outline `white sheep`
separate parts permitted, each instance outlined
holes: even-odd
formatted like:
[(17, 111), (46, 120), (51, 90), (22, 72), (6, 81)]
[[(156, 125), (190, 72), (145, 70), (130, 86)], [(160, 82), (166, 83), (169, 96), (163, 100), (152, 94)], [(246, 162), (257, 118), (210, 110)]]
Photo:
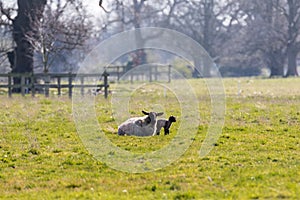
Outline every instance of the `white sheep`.
[(176, 118), (174, 116), (170, 116), (168, 120), (166, 119), (158, 119), (157, 121), (156, 130), (156, 134), (159, 135), (160, 133), (161, 128), (164, 128), (164, 134), (167, 135), (169, 134), (169, 129), (173, 122), (176, 122)]
[(150, 112), (150, 113), (143, 111), (144, 114), (148, 116), (141, 117), (137, 117), (131, 118), (122, 123), (118, 128), (118, 135), (126, 135), (145, 136), (152, 136), (156, 134), (156, 126), (157, 122), (156, 117), (159, 116), (163, 115), (163, 113)]

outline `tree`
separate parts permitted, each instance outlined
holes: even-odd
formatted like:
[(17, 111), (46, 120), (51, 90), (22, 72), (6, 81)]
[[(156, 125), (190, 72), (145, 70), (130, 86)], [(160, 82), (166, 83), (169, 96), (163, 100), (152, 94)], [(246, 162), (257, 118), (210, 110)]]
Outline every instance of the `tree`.
[(240, 39), (242, 40), (240, 50), (243, 54), (248, 55), (249, 60), (251, 60), (256, 64), (258, 59), (262, 61), (258, 65), (264, 66), (270, 69), (270, 76), (284, 76), (284, 67), (286, 47), (285, 38), (284, 23), (284, 19), (280, 12), (278, 12), (278, 8), (279, 0), (270, 0), (262, 1), (256, 0), (250, 1), (244, 0), (246, 1), (241, 1), (240, 7), (241, 11), (245, 14), (245, 25), (243, 26)]
[(45, 8), (45, 12), (38, 25), (37, 24), (39, 34), (35, 38), (34, 32), (28, 32), (26, 37), (38, 55), (38, 59), (37, 62), (41, 61), (43, 68), (43, 72), (47, 73), (56, 61), (61, 57), (70, 55), (70, 53), (80, 49), (80, 48), (84, 49), (84, 46), (90, 35), (92, 29), (91, 24), (93, 24), (89, 21), (89, 17), (81, 1), (73, 0), (68, 0), (63, 2), (50, 0)]
[[(219, 61), (220, 56), (222, 51), (224, 47), (224, 43), (232, 37), (229, 33), (232, 26), (234, 16), (231, 15), (236, 15), (235, 11), (234, 2), (229, 0), (225, 1), (205, 0), (193, 1), (179, 0), (175, 0), (170, 2), (170, 8), (169, 19), (170, 27), (186, 34), (202, 45), (211, 57), (217, 59), (214, 61)], [(205, 77), (209, 77), (211, 72), (209, 68), (204, 64), (201, 70), (201, 75)], [(199, 63), (199, 59), (195, 59), (193, 63), (197, 66), (201, 66)]]
[(12, 26), (13, 16), (16, 12), (16, 9), (13, 8), (8, 6), (5, 6), (1, 0), (0, 2), (0, 33), (1, 37), (0, 48), (0, 64), (2, 67), (1, 71), (2, 70), (6, 72), (8, 70), (4, 69), (9, 67), (8, 66), (12, 69), (14, 65), (15, 59), (15, 53), (14, 44), (12, 40)]
[[(145, 38), (140, 32), (139, 28), (143, 27), (152, 26), (157, 26), (160, 22), (161, 18), (161, 14), (167, 5), (166, 3), (158, 4), (162, 7), (157, 8), (157, 2), (153, 2), (144, 0), (123, 0), (125, 1), (116, 0), (109, 6), (111, 6), (109, 14), (107, 16), (106, 28), (113, 34), (117, 32), (128, 30), (135, 28), (135, 41), (137, 42), (137, 46), (143, 47), (148, 40), (153, 38)], [(143, 64), (147, 62), (147, 55), (143, 48), (131, 53), (134, 60), (138, 61), (133, 65), (138, 65)]]
[[(14, 41), (16, 46), (11, 53), (12, 54), (7, 54), (10, 58), (11, 64), (13, 73), (33, 73), (33, 61), (34, 49), (31, 43), (28, 39), (27, 36), (30, 31), (32, 33), (32, 37), (36, 39), (38, 34), (38, 25), (41, 18), (47, 1), (45, 0), (26, 0), (28, 1), (21, 0), (17, 1), (18, 6), (17, 15), (14, 19), (12, 16), (12, 9), (4, 9), (3, 2), (0, 2), (1, 11), (1, 15), (4, 15), (6, 17), (5, 26), (11, 26), (12, 32), (12, 37)], [(14, 84), (20, 84), (21, 82), (20, 78), (16, 77), (14, 79)], [(14, 92), (20, 92), (20, 88), (14, 88)]]
[[(39, 23), (42, 18), (44, 10), (47, 0), (28, 0), (26, 1), (22, 0), (18, 0), (18, 13), (16, 17), (13, 21), (13, 38), (16, 44), (16, 59), (15, 68), (11, 71), (14, 73), (33, 73), (33, 65), (34, 47), (31, 41), (31, 38), (28, 38), (29, 33), (34, 39), (38, 39), (38, 35)], [(20, 80), (16, 79), (14, 81), (18, 84)]]
[[(253, 1), (241, 0), (241, 10), (246, 13), (247, 17), (245, 29), (246, 30), (245, 41), (243, 48), (249, 52), (255, 53), (259, 52), (261, 55), (261, 59), (265, 61), (265, 65), (270, 68), (271, 76), (298, 76), (297, 67), (297, 57), (300, 50), (300, 2), (296, 0), (268, 0), (264, 1), (254, 0)], [(287, 73), (284, 72), (284, 66), (287, 61)]]
[[(6, 30), (6, 33), (11, 33), (14, 42), (10, 47), (2, 50), (1, 58), (8, 56), (12, 66), (14, 65), (12, 72), (17, 73), (32, 73), (34, 69), (32, 68), (42, 66), (44, 72), (48, 72), (52, 66), (62, 60), (71, 60), (66, 57), (75, 53), (77, 54), (82, 54), (80, 50), (86, 50), (85, 42), (90, 36), (92, 29), (92, 24), (85, 8), (82, 4), (82, 0), (49, 0), (41, 1), (36, 0), (32, 1), (18, 1), (18, 8), (16, 9), (13, 5), (5, 7), (4, 3), (0, 2), (1, 19), (0, 20), (1, 30)], [(14, 83), (17, 84), (21, 81), (15, 78)], [(78, 56), (76, 56), (76, 60), (79, 62)], [(13, 16), (17, 14), (15, 18)]]
[(297, 57), (300, 50), (300, 1), (298, 0), (287, 0), (287, 4), (286, 6), (282, 5), (280, 8), (286, 18), (288, 26), (287, 31), (287, 52), (288, 68), (286, 76), (299, 76), (298, 72), (297, 71)]

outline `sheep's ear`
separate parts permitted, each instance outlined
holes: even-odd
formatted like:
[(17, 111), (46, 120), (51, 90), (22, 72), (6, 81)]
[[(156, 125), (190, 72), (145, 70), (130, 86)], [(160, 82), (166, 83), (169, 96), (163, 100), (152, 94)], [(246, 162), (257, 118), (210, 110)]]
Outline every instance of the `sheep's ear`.
[(144, 111), (143, 109), (142, 113), (145, 115), (149, 115), (149, 113)]
[(156, 113), (156, 116), (161, 116), (165, 113), (161, 112), (160, 113)]

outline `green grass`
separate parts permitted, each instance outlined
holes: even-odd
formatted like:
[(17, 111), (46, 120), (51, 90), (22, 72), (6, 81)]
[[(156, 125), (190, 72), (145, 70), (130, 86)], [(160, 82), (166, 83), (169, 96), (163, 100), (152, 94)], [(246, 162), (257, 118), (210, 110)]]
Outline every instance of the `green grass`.
[[(0, 95), (0, 199), (299, 199), (300, 193), (300, 79), (293, 78), (287, 79), (246, 79), (224, 79), (224, 83), (226, 95), (226, 112), (225, 123), (222, 134), (212, 151), (205, 157), (199, 157), (199, 150), (204, 139), (209, 125), (211, 108), (209, 95), (203, 80), (191, 80), (190, 83), (194, 89), (199, 102), (199, 109), (201, 120), (197, 133), (190, 148), (177, 161), (166, 167), (154, 172), (138, 174), (127, 173), (114, 170), (105, 164), (94, 159), (84, 147), (77, 133), (72, 116), (72, 102), (66, 98), (22, 97), (15, 96), (10, 100), (4, 95)], [(172, 126), (170, 136), (162, 135), (150, 138), (120, 137), (116, 135), (117, 124), (112, 116), (113, 112), (109, 100), (104, 100), (102, 95), (96, 98), (97, 118), (107, 137), (117, 146), (128, 151), (140, 153), (158, 150), (167, 144), (173, 139), (181, 121), (179, 104), (174, 95), (170, 92), (165, 99), (160, 87), (149, 85), (134, 94), (130, 104), (130, 114), (135, 115), (140, 115), (139, 110), (152, 108), (149, 103), (162, 108), (169, 105), (165, 112), (178, 116), (179, 121)], [(154, 91), (154, 97), (144, 98), (147, 93), (140, 95), (143, 89)]]

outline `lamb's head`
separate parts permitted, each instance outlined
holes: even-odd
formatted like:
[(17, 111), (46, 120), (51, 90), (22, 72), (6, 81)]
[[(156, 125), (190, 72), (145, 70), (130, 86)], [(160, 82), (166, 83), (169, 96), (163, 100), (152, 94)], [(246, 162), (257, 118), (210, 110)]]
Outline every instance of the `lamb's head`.
[(171, 123), (176, 122), (176, 118), (174, 116), (170, 116), (169, 118), (169, 122), (173, 122)]

